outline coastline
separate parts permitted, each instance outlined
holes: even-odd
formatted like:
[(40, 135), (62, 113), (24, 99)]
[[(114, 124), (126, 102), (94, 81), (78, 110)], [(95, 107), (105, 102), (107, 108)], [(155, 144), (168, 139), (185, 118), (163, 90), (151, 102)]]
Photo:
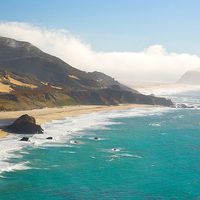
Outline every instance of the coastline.
[(133, 87), (142, 93), (147, 95), (149, 94), (153, 94), (159, 96), (167, 96), (175, 94), (178, 94), (183, 92), (196, 91), (200, 90), (200, 86), (199, 85), (195, 85), (179, 83), (148, 83), (144, 84), (135, 83), (135, 87)]
[[(134, 108), (140, 108), (153, 107), (153, 105), (139, 104), (121, 104), (123, 105), (114, 106), (94, 105), (85, 105), (67, 106), (63, 107), (47, 108), (30, 110), (20, 111), (12, 111), (0, 112), (0, 121), (4, 121), (5, 122), (14, 120), (24, 114), (28, 114), (34, 117), (35, 118), (37, 123), (41, 125), (51, 121), (53, 120), (57, 120), (62, 119), (66, 117), (70, 117), (77, 116), (84, 114), (87, 114), (95, 112), (105, 111), (120, 110), (124, 110)], [(9, 134), (1, 130), (0, 131), (0, 138), (5, 137)]]

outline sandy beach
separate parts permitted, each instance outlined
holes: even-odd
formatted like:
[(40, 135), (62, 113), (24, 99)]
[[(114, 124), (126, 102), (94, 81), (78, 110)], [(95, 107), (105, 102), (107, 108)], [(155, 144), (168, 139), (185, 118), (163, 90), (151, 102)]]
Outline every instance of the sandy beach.
[(0, 130), (0, 138), (3, 138), (7, 136), (8, 134), (8, 133), (2, 130)]
[[(0, 112), (0, 121), (13, 120), (24, 114), (28, 114), (34, 117), (35, 117), (37, 123), (39, 124), (43, 124), (49, 122), (53, 120), (63, 119), (65, 117), (78, 116), (82, 114), (87, 114), (100, 111), (123, 110), (131, 108), (153, 107), (151, 105), (137, 104), (122, 104), (124, 105), (112, 106), (90, 105), (67, 106), (59, 108), (47, 108), (30, 110), (20, 111), (12, 111)], [(8, 134), (5, 132), (0, 130), (0, 137), (4, 137)]]
[(0, 120), (13, 120), (24, 114), (28, 114), (34, 117), (35, 117), (36, 120), (38, 124), (43, 124), (50, 121), (55, 120), (61, 119), (65, 117), (77, 116), (83, 114), (88, 114), (94, 112), (102, 111), (117, 110), (123, 110), (131, 108), (147, 107), (151, 107), (150, 105), (136, 104), (122, 104), (124, 105), (112, 106), (90, 105), (88, 105), (67, 106), (58, 108), (47, 108), (30, 110), (20, 111), (12, 111), (0, 112)]

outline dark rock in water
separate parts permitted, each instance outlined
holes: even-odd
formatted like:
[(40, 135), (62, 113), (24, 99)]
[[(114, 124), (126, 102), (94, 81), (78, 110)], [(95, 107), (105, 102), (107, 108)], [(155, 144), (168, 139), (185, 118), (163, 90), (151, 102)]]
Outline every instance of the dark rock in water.
[(69, 142), (72, 144), (78, 144), (78, 143), (75, 139), (73, 142), (73, 140)]
[(54, 138), (50, 136), (51, 137), (47, 137), (46, 139), (51, 140)]
[(94, 137), (95, 141), (96, 140), (100, 139), (98, 137)]
[(179, 108), (193, 108), (195, 107), (191, 105), (181, 104), (177, 104), (176, 107)]
[(4, 126), (4, 130), (10, 132), (20, 134), (42, 134), (43, 132), (43, 130), (40, 125), (37, 125), (36, 122), (35, 118), (26, 114), (24, 115), (23, 115), (14, 121), (12, 124), (5, 127)]
[(27, 137), (23, 137), (23, 138), (19, 140), (21, 141), (28, 141), (30, 139)]

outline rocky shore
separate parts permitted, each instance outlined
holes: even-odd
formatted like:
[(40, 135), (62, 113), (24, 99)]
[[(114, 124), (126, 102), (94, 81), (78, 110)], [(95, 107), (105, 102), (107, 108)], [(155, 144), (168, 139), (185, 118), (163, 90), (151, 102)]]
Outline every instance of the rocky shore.
[(15, 120), (12, 124), (2, 127), (2, 130), (6, 132), (20, 134), (42, 134), (43, 132), (43, 130), (40, 125), (36, 124), (36, 122), (35, 118), (26, 114), (24, 114)]

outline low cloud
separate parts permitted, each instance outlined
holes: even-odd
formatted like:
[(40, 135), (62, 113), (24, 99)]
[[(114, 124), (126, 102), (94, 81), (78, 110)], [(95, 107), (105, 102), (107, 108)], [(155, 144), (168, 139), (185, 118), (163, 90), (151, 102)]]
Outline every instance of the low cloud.
[(158, 44), (146, 48), (142, 51), (136, 52), (100, 52), (93, 50), (91, 46), (83, 41), (77, 36), (72, 35), (69, 31), (63, 30), (48, 29), (41, 27), (25, 23), (11, 22), (0, 22), (0, 34), (1, 36), (13, 38), (19, 40), (27, 41), (31, 43), (46, 52), (56, 56), (75, 67), (87, 71), (100, 71), (108, 74), (116, 78), (125, 82), (142, 81), (176, 81), (185, 71), (195, 69), (200, 67), (200, 56), (183, 53), (168, 52), (162, 45)]

